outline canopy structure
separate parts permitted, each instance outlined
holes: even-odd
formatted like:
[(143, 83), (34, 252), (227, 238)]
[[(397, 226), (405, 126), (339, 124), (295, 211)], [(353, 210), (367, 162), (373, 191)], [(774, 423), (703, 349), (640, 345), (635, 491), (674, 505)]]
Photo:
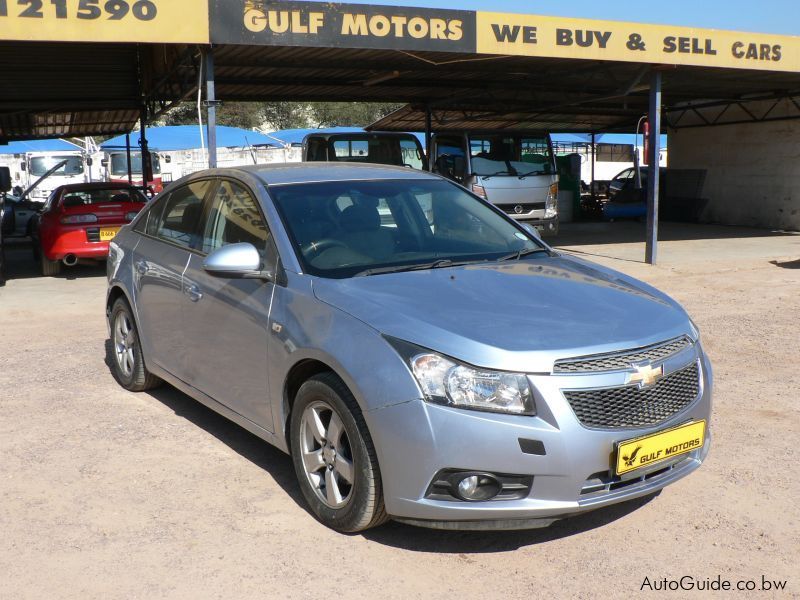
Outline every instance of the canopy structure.
[[(201, 141), (201, 129), (195, 125), (185, 125), (181, 126), (172, 126), (154, 127), (146, 129), (146, 140), (151, 150), (164, 151), (174, 151), (195, 149), (206, 143), (205, 138)], [(272, 137), (259, 132), (233, 127), (217, 126), (217, 147), (239, 147), (272, 146), (278, 147), (282, 143)], [(104, 150), (126, 148), (126, 136), (118, 136), (103, 142), (100, 147)], [(141, 143), (141, 136), (131, 136), (131, 147), (139, 147)]]
[[(652, 150), (658, 151), (658, 130), (800, 118), (800, 37), (658, 25), (472, 11), (276, 0), (182, 0), (178, 2), (139, 0), (132, 2), (80, 3), (4, 3), (0, 36), (0, 71), (5, 77), (0, 109), (0, 140), (113, 134), (132, 130), (137, 118), (147, 123), (177, 102), (203, 95), (208, 109), (209, 161), (215, 165), (215, 107), (219, 101), (244, 100), (390, 101), (411, 105), (401, 129), (418, 130), (421, 115), (429, 132), (436, 114), (440, 127), (457, 118), (464, 126), (485, 128), (524, 127), (566, 132), (633, 131), (644, 114), (651, 116)], [(652, 249), (656, 230), (654, 220), (649, 226)], [(648, 190), (652, 202), (657, 201), (657, 190)]]

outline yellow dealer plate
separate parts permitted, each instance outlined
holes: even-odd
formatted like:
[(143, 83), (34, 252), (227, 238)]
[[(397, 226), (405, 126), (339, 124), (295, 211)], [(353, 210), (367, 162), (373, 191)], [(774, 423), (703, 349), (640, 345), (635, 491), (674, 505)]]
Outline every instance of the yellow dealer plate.
[(115, 237), (119, 230), (119, 228), (104, 228), (100, 230), (100, 241), (110, 241)]
[(640, 468), (652, 465), (701, 448), (704, 443), (706, 424), (705, 419), (685, 424), (680, 426), (651, 435), (616, 443), (616, 474), (621, 475)]

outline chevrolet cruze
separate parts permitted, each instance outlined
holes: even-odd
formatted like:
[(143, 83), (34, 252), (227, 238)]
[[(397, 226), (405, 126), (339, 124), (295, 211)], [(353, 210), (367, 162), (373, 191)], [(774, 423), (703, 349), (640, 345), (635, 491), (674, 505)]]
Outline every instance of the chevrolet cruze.
[(473, 529), (541, 527), (561, 518), (652, 493), (696, 470), (709, 451), (712, 372), (695, 327), (683, 309), (666, 295), (621, 273), (555, 252), (529, 230), (457, 184), (426, 172), (385, 166), (321, 163), (206, 170), (173, 183), (112, 240), (109, 256), (107, 309), (115, 378), (127, 389), (142, 392), (165, 381), (291, 455), (300, 487), (312, 513), (324, 524), (343, 532), (361, 531), (390, 519), (427, 527)]

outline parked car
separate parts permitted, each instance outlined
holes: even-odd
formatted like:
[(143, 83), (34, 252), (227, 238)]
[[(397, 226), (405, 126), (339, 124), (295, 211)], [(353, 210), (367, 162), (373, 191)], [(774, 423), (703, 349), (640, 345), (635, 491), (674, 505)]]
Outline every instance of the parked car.
[(60, 186), (53, 191), (40, 212), (33, 218), (30, 230), (33, 241), (34, 258), (40, 262), (43, 275), (50, 276), (58, 274), (62, 265), (73, 266), (81, 259), (106, 259), (110, 242), (122, 226), (130, 222), (146, 204), (146, 199), (138, 189), (128, 185), (101, 183), (86, 183)]
[(5, 207), (2, 218), (3, 234), (9, 237), (21, 237), (30, 235), (33, 216), (43, 208), (43, 203), (12, 195), (7, 195), (5, 199)]
[[(637, 188), (636, 173), (636, 168), (628, 168), (617, 174), (610, 182), (608, 188), (608, 201), (602, 205), (602, 217), (607, 220), (622, 219), (644, 219), (647, 214), (647, 184), (649, 177), (649, 168), (640, 166), (640, 186)], [(660, 183), (664, 183), (664, 175), (667, 169), (662, 167), (660, 171)], [(660, 191), (660, 199), (664, 197), (663, 185)]]
[[(205, 170), (173, 183), (110, 242), (107, 311), (114, 377), (129, 391), (147, 390), (165, 381), (291, 455), (302, 494), (318, 520), (339, 531), (354, 532), (394, 519), (419, 526), (472, 529), (541, 527), (559, 519), (655, 492), (699, 468), (709, 449), (712, 373), (696, 329), (683, 309), (666, 295), (621, 273), (555, 252), (502, 211), (450, 181), (430, 173), (399, 167), (325, 163)], [(383, 225), (379, 211), (387, 207), (395, 222)]]

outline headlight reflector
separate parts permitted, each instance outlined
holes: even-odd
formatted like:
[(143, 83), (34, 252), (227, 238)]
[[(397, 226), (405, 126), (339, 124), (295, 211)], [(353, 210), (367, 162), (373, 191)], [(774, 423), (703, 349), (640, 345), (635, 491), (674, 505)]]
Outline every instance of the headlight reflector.
[(434, 353), (424, 353), (415, 355), (411, 360), (412, 370), (427, 400), (435, 403), (470, 409), (524, 415), (536, 415), (532, 394), (526, 376), (521, 374), (476, 369), (453, 361)]

